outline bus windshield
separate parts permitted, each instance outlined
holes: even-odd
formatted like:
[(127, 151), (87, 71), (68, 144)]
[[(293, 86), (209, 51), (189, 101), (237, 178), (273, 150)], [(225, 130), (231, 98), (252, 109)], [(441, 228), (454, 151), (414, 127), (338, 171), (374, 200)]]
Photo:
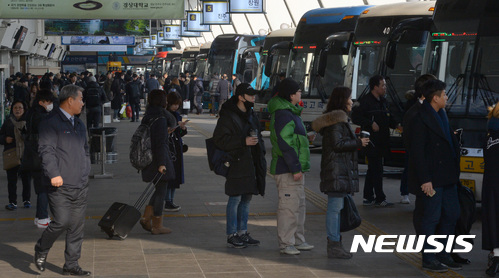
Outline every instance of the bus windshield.
[(310, 97), (309, 87), (311, 74), (311, 68), (314, 61), (314, 52), (306, 52), (292, 51), (290, 59), (289, 69), (288, 72), (288, 76), (294, 80), (299, 83), (302, 89), (302, 98), (306, 98)]
[(173, 60), (171, 65), (171, 69), (169, 73), (172, 77), (179, 77), (180, 74), (181, 64), (182, 63), (180, 59), (176, 59), (174, 60)]
[(327, 58), (327, 62), (324, 77), (317, 76), (313, 79), (312, 84), (312, 88), (311, 97), (319, 98), (321, 95), (327, 100), (335, 87), (343, 86), (345, 77), (345, 73), (348, 60), (348, 54), (331, 53), (330, 51)]
[(214, 73), (219, 74), (225, 74), (230, 75), (233, 71), (234, 57), (234, 50), (224, 49), (226, 50), (219, 50), (215, 53), (210, 53), (209, 60), (209, 66), (208, 73), (211, 77)]
[(188, 60), (190, 61), (185, 61), (183, 64), (183, 73), (188, 72), (192, 73), (194, 69), (195, 65), (196, 62), (193, 60)]
[(356, 87), (356, 96), (359, 97), (364, 94), (368, 92), (369, 88), (368, 89), (369, 79), (374, 75), (378, 74), (378, 66), (384, 50), (384, 47), (376, 46), (360, 46), (357, 55), (360, 55), (359, 58), (358, 72), (357, 73), (358, 75)]
[[(499, 58), (497, 51), (499, 44), (498, 38), (487, 37), (483, 37), (481, 41), (483, 47), (479, 48), (475, 48), (475, 41), (436, 41), (432, 42), (431, 54), (429, 66), (431, 72), (448, 85), (446, 91), (449, 98), (447, 102), (447, 113), (451, 116), (483, 116), (487, 114), (487, 107), (497, 102), (499, 98), (499, 66), (496, 59)], [(472, 65), (473, 56), (478, 54), (479, 57), (476, 65)], [(475, 74), (470, 74), (473, 72), (472, 67), (476, 67)], [(474, 53), (474, 49), (479, 49), (480, 53)], [(446, 61), (446, 64), (441, 64)]]
[[(200, 78), (204, 80), (205, 80), (206, 69), (207, 63), (207, 59), (198, 59), (197, 62), (196, 66), (195, 75), (197, 75), (199, 79)], [(209, 78), (208, 79), (209, 81)]]

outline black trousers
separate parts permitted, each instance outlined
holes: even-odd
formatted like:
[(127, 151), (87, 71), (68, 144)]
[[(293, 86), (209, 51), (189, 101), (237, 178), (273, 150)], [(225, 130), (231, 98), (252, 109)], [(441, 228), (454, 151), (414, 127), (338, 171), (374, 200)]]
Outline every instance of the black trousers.
[(46, 254), (60, 235), (66, 232), (65, 261), (64, 268), (74, 268), (78, 266), (78, 260), (81, 255), (81, 250), (84, 234), (85, 213), (87, 205), (88, 184), (80, 189), (67, 188), (66, 185), (59, 187), (50, 187), (48, 195), (50, 210), (54, 219), (44, 231), (41, 237), (37, 242), (35, 246), (35, 251)]
[(139, 120), (140, 108), (140, 102), (131, 101), (130, 104), (132, 111), (132, 121), (137, 121)]
[(17, 184), (18, 178), (20, 175), (22, 182), (23, 187), (22, 194), (22, 201), (30, 201), (31, 193), (31, 176), (29, 171), (20, 171), (20, 166), (16, 166), (16, 167), (6, 170), (7, 175), (8, 187), (8, 193), (9, 203), (17, 204)]
[(89, 129), (93, 127), (98, 127), (100, 126), (101, 118), (101, 107), (87, 107), (86, 112), (87, 125), (87, 129)]
[(386, 199), (386, 196), (383, 191), (383, 157), (381, 152), (376, 149), (371, 147), (366, 153), (368, 161), (368, 167), (367, 174), (365, 180), (363, 196), (365, 199), (370, 201), (374, 199), (376, 203), (380, 203)]

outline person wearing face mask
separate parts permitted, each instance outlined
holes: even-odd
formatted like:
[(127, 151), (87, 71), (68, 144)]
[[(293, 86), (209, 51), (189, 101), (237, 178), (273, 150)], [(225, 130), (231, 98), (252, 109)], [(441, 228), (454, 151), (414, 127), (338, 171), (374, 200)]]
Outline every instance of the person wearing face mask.
[(213, 134), (214, 143), (217, 147), (231, 155), (230, 168), (225, 185), (225, 194), (229, 196), (226, 212), (226, 224), (227, 246), (234, 248), (244, 248), (250, 245), (257, 246), (261, 242), (252, 238), (247, 230), (247, 226), (249, 211), (249, 204), (253, 195), (260, 195), (264, 196), (266, 171), (265, 148), (259, 127), (259, 121), (253, 111), (256, 92), (248, 83), (243, 83), (236, 87), (236, 94), (221, 106), (220, 116)]
[(38, 150), (38, 130), (41, 121), (47, 117), (54, 107), (55, 97), (51, 91), (46, 89), (39, 91), (33, 101), (32, 107), (28, 111), (26, 115), (26, 127), (24, 136), (25, 140), (25, 149), (22, 162), (22, 168), (28, 171), (30, 171), (33, 178), (35, 193), (37, 194), (37, 200), (36, 213), (34, 223), (38, 228), (47, 228), (51, 220), (48, 214), (48, 200), (47, 189), (50, 184), (50, 180), (43, 172), (41, 161)]

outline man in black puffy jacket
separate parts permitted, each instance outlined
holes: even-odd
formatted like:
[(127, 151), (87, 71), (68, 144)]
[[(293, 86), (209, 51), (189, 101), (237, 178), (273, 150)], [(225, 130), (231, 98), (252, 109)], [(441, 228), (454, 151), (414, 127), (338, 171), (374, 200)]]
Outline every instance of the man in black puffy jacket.
[(100, 127), (100, 121), (102, 117), (102, 104), (108, 101), (105, 92), (101, 86), (96, 82), (96, 77), (92, 76), (88, 78), (89, 82), (86, 88), (83, 93), (83, 96), (86, 108), (87, 120), (87, 128), (89, 129), (92, 127)]
[(125, 91), (127, 98), (128, 102), (130, 105), (132, 109), (132, 117), (131, 122), (139, 121), (140, 105), (140, 82), (138, 78), (137, 74), (133, 74), (130, 81), (129, 77), (125, 77), (126, 81), (128, 79), (127, 83), (125, 87)]

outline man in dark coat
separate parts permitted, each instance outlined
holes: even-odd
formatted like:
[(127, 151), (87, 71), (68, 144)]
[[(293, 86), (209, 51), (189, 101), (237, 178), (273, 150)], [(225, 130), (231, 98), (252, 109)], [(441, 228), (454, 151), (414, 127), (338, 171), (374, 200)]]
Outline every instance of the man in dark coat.
[(227, 208), (227, 222), (226, 230), (228, 247), (237, 248), (244, 248), (249, 245), (259, 245), (259, 241), (252, 238), (247, 231), (247, 225), (249, 210), (249, 204), (253, 195), (259, 194), (263, 196), (265, 192), (266, 163), (264, 142), (259, 129), (259, 122), (252, 109), (254, 104), (256, 91), (247, 83), (242, 83), (237, 87), (236, 94), (223, 105), (220, 112), (220, 116), (213, 134), (213, 138), (217, 147), (229, 153), (233, 158), (230, 164), (230, 168), (225, 185), (225, 192), (229, 197)]
[[(443, 235), (454, 235), (455, 226), (460, 214), (460, 207), (457, 192), (457, 185), (459, 181), (460, 168), (459, 163), (459, 144), (449, 125), (448, 119), (444, 109), (447, 101), (447, 96), (445, 92), (445, 83), (439, 80), (429, 80), (423, 86), (422, 91), (425, 99), (419, 111), (410, 124), (411, 128), (411, 136), (409, 154), (409, 192), (416, 195), (414, 217), (421, 218), (413, 222), (419, 224), (415, 231), (419, 235), (431, 236), (436, 234)], [(461, 269), (461, 265), (454, 262), (447, 252), (443, 251), (438, 254), (423, 252), (422, 257), (423, 269), (435, 272), (445, 272), (449, 268), (455, 270)], [(428, 250), (433, 248), (426, 240), (423, 249)], [(440, 241), (446, 246), (446, 238)]]
[(385, 97), (386, 91), (386, 83), (384, 77), (376, 75), (369, 80), (370, 93), (367, 94), (359, 100), (360, 106), (353, 108), (352, 120), (355, 124), (360, 125), (363, 131), (369, 131), (371, 143), (366, 149), (366, 154), (368, 161), (368, 168), (364, 186), (364, 204), (365, 206), (390, 207), (394, 204), (386, 201), (386, 196), (383, 191), (383, 158), (390, 154), (389, 153), (390, 127), (395, 128), (396, 124), (389, 110), (389, 106)]
[(89, 276), (91, 272), (82, 270), (78, 263), (80, 257), (83, 240), (86, 206), (87, 208), (88, 176), (91, 168), (90, 163), (89, 150), (85, 125), (76, 115), (80, 114), (83, 106), (82, 88), (74, 85), (67, 85), (61, 91), (59, 96), (60, 102), (60, 107), (55, 109), (53, 113), (40, 123), (39, 138), (39, 150), (45, 175), (50, 179), (51, 186), (48, 193), (50, 209), (54, 218), (35, 245), (35, 255), (34, 259), (36, 267), (41, 271), (45, 270), (47, 254), (57, 239), (62, 233), (66, 232), (65, 263), (63, 267), (63, 275)]
[(88, 130), (93, 127), (100, 127), (100, 121), (102, 117), (102, 105), (108, 101), (104, 90), (96, 81), (96, 77), (92, 76), (88, 79), (89, 81), (86, 88), (83, 93), (83, 97), (86, 108), (87, 126)]
[(126, 76), (125, 79), (128, 79), (127, 83), (125, 87), (125, 91), (128, 102), (130, 104), (132, 111), (132, 117), (131, 122), (138, 122), (139, 120), (140, 106), (140, 82), (138, 78), (137, 74), (133, 74), (132, 77)]
[(219, 102), (220, 107), (226, 101), (230, 98), (230, 92), (232, 91), (232, 87), (230, 81), (229, 83), (227, 74), (224, 74), (222, 78), (219, 82), (218, 84), (217, 91), (220, 95)]

